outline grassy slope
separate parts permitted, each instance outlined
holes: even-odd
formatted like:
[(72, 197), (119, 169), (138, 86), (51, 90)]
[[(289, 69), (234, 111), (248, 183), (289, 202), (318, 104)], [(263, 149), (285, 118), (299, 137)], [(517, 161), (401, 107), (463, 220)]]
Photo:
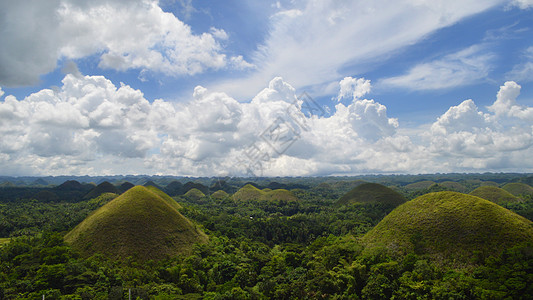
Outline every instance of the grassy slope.
[(403, 196), (397, 192), (385, 186), (379, 184), (373, 183), (365, 183), (356, 187), (347, 193), (338, 200), (337, 204), (342, 205), (353, 203), (381, 203), (389, 205), (396, 206), (402, 204), (408, 200)]
[(417, 238), (422, 251), (429, 254), (438, 261), (450, 262), (456, 260), (454, 264), (467, 264), (478, 250), (485, 256), (496, 255), (508, 247), (524, 241), (533, 241), (533, 223), (526, 219), (496, 204), (481, 198), (455, 192), (437, 192), (421, 196), (398, 207), (389, 214), (374, 228), (363, 237), (363, 243), (367, 245), (369, 249), (378, 246), (386, 247), (394, 253), (400, 255), (410, 253), (415, 250), (413, 240)]
[(229, 195), (228, 193), (222, 190), (219, 190), (215, 192), (211, 195), (212, 198), (217, 199), (225, 199), (230, 196)]
[(90, 255), (94, 253), (101, 253), (109, 257), (120, 258), (131, 256), (139, 260), (160, 259), (182, 253), (189, 253), (194, 243), (207, 241), (207, 236), (199, 230), (187, 219), (178, 212), (175, 207), (145, 187), (136, 186), (94, 212), (65, 236), (65, 241), (86, 255)]
[(420, 181), (418, 182), (412, 183), (405, 186), (406, 189), (411, 190), (415, 190), (426, 189), (430, 187), (436, 183), (437, 182), (431, 181)]
[(206, 196), (205, 195), (203, 192), (196, 188), (193, 188), (188, 191), (188, 192), (184, 194), (184, 198), (185, 197), (189, 199), (192, 199), (197, 200), (202, 198)]
[(475, 196), (494, 202), (498, 204), (519, 202), (521, 200), (503, 189), (498, 187), (492, 186), (481, 186), (476, 189), (469, 194)]
[(178, 210), (182, 208), (182, 206), (171, 197), (165, 193), (155, 186), (149, 185), (150, 186), (145, 186), (148, 190), (154, 193), (160, 197), (173, 207)]
[(533, 195), (533, 187), (523, 183), (509, 183), (501, 187), (505, 190), (515, 196), (528, 195)]
[(261, 190), (257, 188), (250, 184), (247, 184), (236, 192), (233, 196), (233, 199), (237, 201), (248, 201), (252, 200), (263, 201), (299, 201), (299, 199), (291, 192), (285, 189), (280, 189), (272, 190), (268, 188)]

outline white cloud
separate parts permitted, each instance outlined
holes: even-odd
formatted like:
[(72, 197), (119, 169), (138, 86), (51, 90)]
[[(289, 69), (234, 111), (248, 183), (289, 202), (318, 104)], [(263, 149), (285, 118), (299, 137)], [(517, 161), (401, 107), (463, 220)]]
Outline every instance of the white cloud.
[(0, 86), (0, 97), (2, 97), (5, 93)]
[[(437, 30), (454, 24), (464, 18), (484, 11), (502, 3), (502, 0), (479, 1), (413, 1), (409, 0), (395, 1), (294, 1), (292, 7), (283, 10), (271, 17), (271, 29), (264, 43), (258, 49), (251, 61), (257, 68), (254, 72), (241, 79), (231, 79), (224, 82), (218, 82), (210, 89), (226, 91), (229, 95), (242, 99), (249, 99), (260, 90), (264, 83), (276, 76), (281, 76), (297, 88), (301, 88), (329, 83), (342, 77), (339, 70), (348, 67), (356, 74), (365, 72), (368, 64), (404, 47), (414, 44)], [(474, 65), (468, 68), (469, 74), (472, 70), (483, 71), (479, 67), (480, 61), (471, 61)], [(465, 61), (471, 58), (465, 57)]]
[(371, 88), (370, 80), (367, 80), (363, 78), (358, 78), (346, 77), (339, 82), (340, 90), (338, 94), (337, 99), (339, 101), (344, 98), (351, 98), (360, 99), (365, 95), (370, 92)]
[[(493, 104), (484, 112), (471, 100), (466, 100), (442, 114), (436, 121), (416, 129), (404, 129), (396, 118), (388, 116), (386, 107), (375, 100), (358, 98), (360, 94), (352, 92), (349, 104), (338, 103), (330, 116), (304, 115), (301, 110), (305, 103), (297, 97), (294, 87), (277, 76), (249, 102), (241, 103), (224, 93), (210, 91), (202, 86), (196, 87), (189, 102), (177, 103), (157, 99), (150, 103), (141, 92), (123, 84), (117, 86), (102, 76), (75, 76), (69, 73), (63, 80), (63, 85), (55, 91), (44, 89), (21, 100), (9, 95), (0, 104), (0, 166), (5, 174), (173, 174), (198, 176), (263, 174), (267, 176), (384, 173), (462, 172), (533, 170), (533, 159), (530, 154), (533, 143), (533, 125), (532, 108), (518, 104), (520, 85), (508, 81), (501, 87)], [(362, 78), (348, 81), (367, 83)]]
[(529, 82), (533, 80), (533, 46), (526, 48), (523, 54), (523, 62), (520, 63), (514, 66), (512, 70), (505, 75), (510, 80), (524, 82)]
[(533, 1), (531, 0), (512, 0), (511, 3), (511, 4), (516, 6), (522, 9), (528, 9), (532, 7), (533, 7)]
[(404, 75), (382, 79), (380, 83), (386, 86), (401, 87), (413, 90), (429, 90), (449, 88), (467, 85), (475, 83), (486, 78), (491, 68), (491, 62), (495, 56), (489, 53), (484, 53), (483, 46), (473, 46), (455, 53), (447, 55), (442, 58), (426, 63), (419, 64), (413, 67)]
[(39, 76), (55, 69), (57, 60), (62, 58), (77, 59), (92, 55), (100, 56), (99, 67), (123, 71), (131, 69), (146, 70), (171, 76), (196, 74), (209, 70), (235, 66), (241, 68), (249, 64), (240, 57), (227, 57), (220, 42), (228, 39), (227, 33), (221, 29), (213, 28), (208, 32), (197, 35), (192, 32), (190, 27), (170, 13), (164, 12), (155, 0), (117, 1), (101, 1), (81, 2), (73, 0), (29, 1), (3, 1), (0, 5), (0, 9), (5, 14), (1, 21), (0, 32), (4, 45), (0, 50), (0, 82), (6, 86), (15, 86), (33, 84), (39, 80)]

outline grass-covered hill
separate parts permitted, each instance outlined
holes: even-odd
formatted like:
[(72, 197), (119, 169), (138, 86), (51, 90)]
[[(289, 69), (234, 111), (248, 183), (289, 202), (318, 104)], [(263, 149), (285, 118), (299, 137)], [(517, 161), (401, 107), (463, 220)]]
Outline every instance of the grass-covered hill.
[(427, 180), (423, 180), (425, 181), (421, 181), (417, 182), (408, 184), (405, 186), (405, 189), (410, 190), (416, 190), (427, 189), (431, 187), (432, 185), (436, 184), (436, 182)]
[(173, 207), (178, 210), (182, 208), (182, 206), (171, 197), (165, 193), (155, 186), (149, 185), (151, 186), (145, 186), (147, 189), (160, 197)]
[(137, 185), (111, 201), (97, 210), (83, 221), (65, 236), (65, 241), (85, 255), (89, 256), (95, 253), (99, 253), (112, 258), (125, 258), (131, 256), (137, 260), (162, 259), (166, 257), (181, 254), (189, 254), (194, 243), (203, 243), (207, 241), (207, 236), (190, 221), (179, 213), (175, 206), (170, 204), (168, 199), (163, 199), (160, 195), (149, 188)]
[(250, 184), (246, 184), (233, 195), (233, 199), (236, 201), (248, 201), (252, 200), (259, 201), (300, 201), (292, 192), (284, 189), (279, 189), (273, 190), (266, 188), (262, 190)]
[(481, 186), (470, 192), (470, 195), (476, 196), (493, 202), (498, 204), (511, 203), (519, 202), (521, 200), (504, 189), (494, 186)]
[(120, 194), (120, 190), (117, 187), (110, 183), (106, 181), (104, 181), (96, 186), (83, 197), (85, 199), (92, 199), (97, 197), (104, 193), (109, 193)]
[(379, 247), (385, 247), (394, 255), (403, 255), (411, 253), (428, 254), (435, 262), (457, 266), (464, 266), (475, 262), (476, 258), (494, 256), (498, 255), (503, 251), (522, 242), (533, 241), (533, 223), (522, 217), (490, 201), (470, 195), (454, 192), (437, 192), (421, 196), (396, 208), (362, 238), (363, 243), (367, 246), (366, 252)]
[(518, 197), (526, 195), (533, 195), (533, 187), (524, 183), (514, 182), (516, 183), (511, 183), (505, 184), (502, 188), (513, 195)]
[(219, 200), (225, 199), (229, 197), (229, 194), (223, 190), (218, 190), (211, 194), (211, 198)]
[(198, 190), (200, 189), (192, 188), (184, 194), (184, 197), (190, 200), (198, 200), (204, 197), (205, 197), (205, 195), (202, 191)]
[(340, 198), (337, 202), (338, 205), (357, 204), (355, 203), (364, 204), (383, 204), (388, 206), (395, 207), (407, 201), (405, 197), (399, 193), (387, 187), (380, 184), (374, 183), (364, 183), (354, 188)]

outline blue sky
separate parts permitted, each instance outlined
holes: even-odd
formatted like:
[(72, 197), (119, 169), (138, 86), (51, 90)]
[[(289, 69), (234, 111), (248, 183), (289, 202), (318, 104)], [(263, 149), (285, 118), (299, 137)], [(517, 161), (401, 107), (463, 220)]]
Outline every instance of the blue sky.
[[(448, 1), (204, 1), (184, 0), (94, 1), (83, 4), (73, 0), (35, 1), (0, 2), (0, 10), (4, 12), (0, 22), (0, 135), (0, 162), (4, 175), (93, 174), (165, 174), (207, 176), (230, 175), (322, 175), (380, 173), (477, 172), (532, 172), (533, 118), (533, 4), (532, 0)], [(298, 97), (305, 91), (327, 113), (308, 117)], [(273, 125), (291, 146), (281, 151), (263, 133)], [(301, 115), (286, 115), (295, 106)], [(250, 148), (262, 155), (248, 156)]]

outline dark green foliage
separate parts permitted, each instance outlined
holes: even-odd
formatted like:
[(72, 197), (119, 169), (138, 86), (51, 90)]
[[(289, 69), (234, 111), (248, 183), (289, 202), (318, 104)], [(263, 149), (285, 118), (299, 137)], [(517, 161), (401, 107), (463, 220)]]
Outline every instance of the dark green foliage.
[(401, 204), (407, 201), (407, 199), (399, 193), (385, 186), (379, 184), (373, 183), (362, 183), (356, 187), (351, 190), (339, 199), (337, 203), (338, 205), (359, 204), (380, 204), (391, 208), (391, 209), (396, 207)]
[[(97, 254), (87, 257), (65, 244), (61, 233), (42, 232), (47, 223), (37, 223), (37, 216), (46, 215), (60, 226), (68, 228), (74, 225), (66, 218), (85, 208), (85, 215), (114, 198), (116, 194), (103, 194), (94, 200), (75, 203), (44, 203), (33, 201), (0, 204), (0, 208), (9, 221), (19, 220), (17, 232), (31, 234), (9, 239), (0, 239), (0, 299), (54, 299), (127, 299), (130, 290), (132, 299), (423, 299), (532, 299), (533, 245), (529, 242), (515, 244), (494, 255), (483, 255), (481, 246), (474, 250), (467, 268), (461, 268), (454, 264), (442, 264), (427, 251), (432, 242), (423, 230), (414, 231), (406, 237), (406, 242), (413, 247), (405, 256), (393, 256), (386, 248), (376, 247), (365, 249), (359, 238), (373, 227), (387, 214), (388, 208), (381, 203), (335, 206), (340, 193), (338, 188), (332, 188), (337, 181), (344, 188), (355, 182), (349, 178), (310, 178), (307, 182), (299, 178), (293, 183), (314, 186), (308, 182), (319, 182), (316, 187), (289, 190), (301, 201), (234, 201), (228, 197), (204, 197), (200, 199), (176, 198), (183, 206), (181, 213), (201, 224), (209, 232), (210, 238), (207, 243), (194, 245), (189, 255), (173, 255), (167, 259), (139, 262), (133, 257), (116, 260)], [(420, 181), (420, 177), (440, 183), (446, 180), (460, 182), (461, 176), (450, 175), (374, 177), (389, 185), (396, 181), (400, 188), (406, 184), (403, 180)], [(291, 180), (284, 178), (259, 179), (263, 188), (276, 181), (271, 187), (286, 187), (291, 185)], [(533, 200), (526, 198), (523, 202), (506, 204), (514, 211), (525, 213), (533, 207)], [(499, 180), (509, 175), (487, 174), (479, 177)], [(240, 187), (246, 180), (227, 179), (227, 184)], [(465, 203), (454, 206), (476, 209), (477, 205)], [(212, 186), (213, 179), (193, 179)], [(141, 183), (146, 182), (146, 178), (131, 177)], [(461, 257), (459, 252), (453, 251), (449, 257)], [(485, 242), (490, 244), (491, 235), (484, 235)], [(158, 185), (165, 186), (167, 182), (154, 180)], [(486, 216), (497, 223), (498, 217)], [(468, 184), (468, 189), (481, 183)], [(157, 188), (149, 191), (157, 195)], [(169, 197), (164, 202), (175, 201)], [(416, 213), (420, 206), (410, 211)], [(0, 217), (0, 225), (6, 219)]]
[(110, 193), (119, 194), (121, 193), (119, 189), (117, 187), (106, 181), (104, 181), (95, 187), (84, 196), (83, 199), (89, 200), (90, 199), (96, 198), (102, 194), (106, 193)]

